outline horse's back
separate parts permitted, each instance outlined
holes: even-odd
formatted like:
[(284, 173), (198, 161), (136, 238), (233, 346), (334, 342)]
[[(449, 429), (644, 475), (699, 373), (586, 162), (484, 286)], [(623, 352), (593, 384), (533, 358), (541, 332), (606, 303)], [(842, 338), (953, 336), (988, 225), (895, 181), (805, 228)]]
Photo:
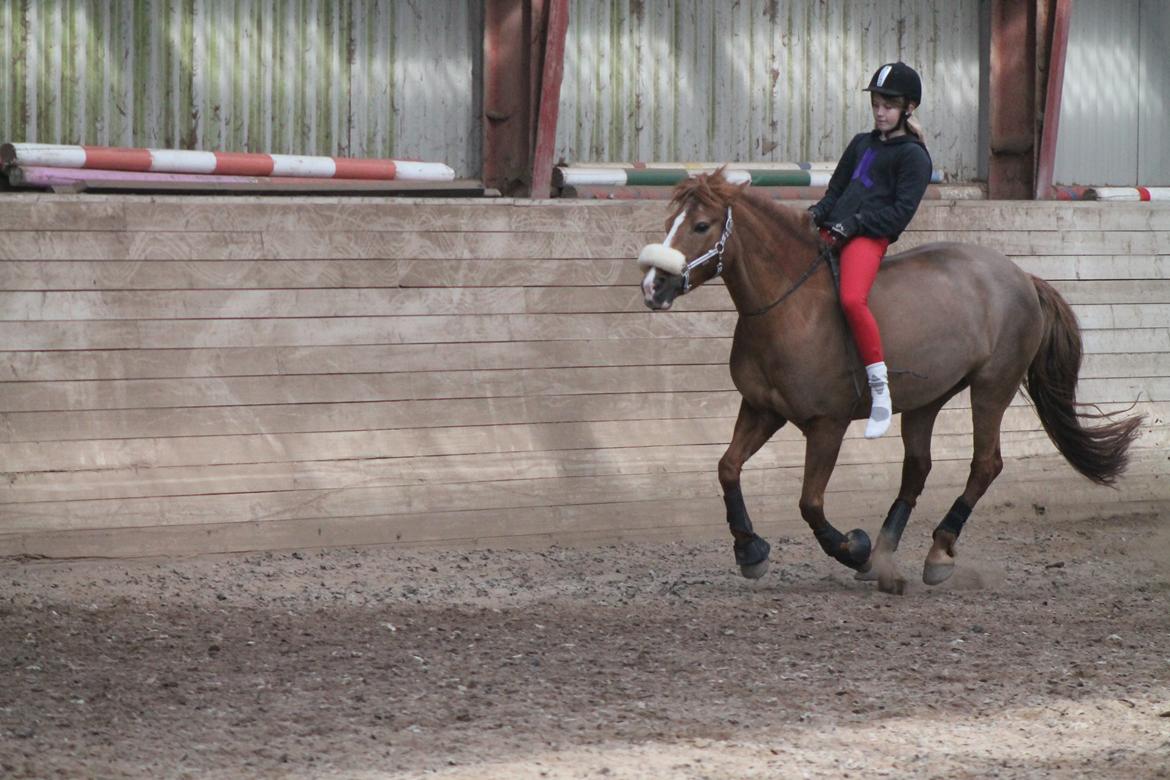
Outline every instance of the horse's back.
[(1019, 371), (1021, 378), (1039, 343), (1043, 316), (1031, 277), (1003, 254), (985, 247), (958, 243), (935, 243), (919, 246), (885, 258), (870, 298), (870, 305), (879, 323), (891, 365), (934, 378), (938, 383), (954, 385), (994, 359), (996, 363), (1009, 363), (1008, 373)]
[(1030, 276), (1002, 253), (988, 248), (975, 245), (949, 242), (938, 242), (919, 246), (886, 258), (882, 263), (877, 282), (877, 296), (882, 299), (917, 308), (936, 300), (952, 315), (961, 316), (964, 311), (979, 319), (1007, 307), (1038, 308), (1037, 295)]

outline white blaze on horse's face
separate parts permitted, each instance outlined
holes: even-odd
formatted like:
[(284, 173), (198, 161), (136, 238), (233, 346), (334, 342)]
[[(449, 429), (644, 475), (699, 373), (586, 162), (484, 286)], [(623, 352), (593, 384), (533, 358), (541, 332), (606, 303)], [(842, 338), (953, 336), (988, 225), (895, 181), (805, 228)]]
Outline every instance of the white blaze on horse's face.
[(662, 244), (648, 244), (642, 250), (638, 259), (639, 266), (647, 271), (641, 285), (646, 305), (653, 309), (669, 309), (673, 299), (658, 300), (665, 281), (661, 272), (677, 276), (681, 275), (686, 266), (686, 258), (677, 250), (672, 248), (671, 244), (687, 215), (687, 210), (683, 207), (675, 218), (667, 235)]

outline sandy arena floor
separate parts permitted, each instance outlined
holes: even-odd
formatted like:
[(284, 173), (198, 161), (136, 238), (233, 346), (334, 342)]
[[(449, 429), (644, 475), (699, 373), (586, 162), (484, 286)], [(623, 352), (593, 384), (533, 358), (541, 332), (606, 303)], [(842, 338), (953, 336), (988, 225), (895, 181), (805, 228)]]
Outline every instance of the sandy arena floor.
[(794, 527), (773, 541), (773, 570), (760, 582), (743, 581), (732, 566), (729, 540), (528, 551), (331, 550), (158, 561), (0, 562), (0, 777), (559, 778), (1170, 777), (1170, 516), (1163, 514), (1072, 522), (1029, 514), (1028, 518), (976, 515), (962, 538), (958, 573), (949, 583), (929, 590), (917, 578), (928, 543), (927, 522), (912, 523), (897, 559), (912, 583), (903, 597), (886, 596), (821, 554), (810, 535)]

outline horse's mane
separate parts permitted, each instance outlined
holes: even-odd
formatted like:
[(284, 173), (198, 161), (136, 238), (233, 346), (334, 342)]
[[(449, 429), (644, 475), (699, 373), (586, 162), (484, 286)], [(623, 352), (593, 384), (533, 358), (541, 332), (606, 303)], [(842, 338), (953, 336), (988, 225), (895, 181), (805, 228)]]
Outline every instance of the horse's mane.
[[(730, 183), (724, 174), (725, 166), (712, 173), (689, 177), (677, 185), (672, 196), (672, 203), (680, 206), (692, 200), (701, 204), (718, 209), (723, 209), (739, 202), (749, 206), (753, 214), (767, 220), (772, 233), (778, 228), (791, 239), (814, 248), (818, 246), (816, 235), (809, 224), (805, 213), (776, 202), (765, 194), (745, 184), (739, 185)], [(744, 218), (737, 214), (737, 223)]]

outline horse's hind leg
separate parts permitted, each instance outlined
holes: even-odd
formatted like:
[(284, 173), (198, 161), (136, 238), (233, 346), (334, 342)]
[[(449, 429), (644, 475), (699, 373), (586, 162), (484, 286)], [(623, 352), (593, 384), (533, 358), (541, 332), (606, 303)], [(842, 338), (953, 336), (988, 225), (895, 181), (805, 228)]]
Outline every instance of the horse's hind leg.
[(761, 448), (787, 420), (773, 412), (754, 408), (742, 400), (731, 443), (719, 462), (718, 475), (724, 494), (728, 523), (734, 539), (734, 555), (743, 576), (750, 579), (760, 578), (767, 570), (770, 545), (753, 531), (740, 486), (740, 477), (744, 463)]
[(922, 580), (929, 585), (939, 584), (949, 578), (954, 572), (955, 545), (965, 523), (976, 504), (1002, 470), (1003, 464), (1000, 448), (1000, 428), (1003, 416), (1018, 385), (1009, 385), (1012, 391), (986, 392), (973, 382), (971, 392), (973, 435), (973, 456), (965, 489), (933, 532), (933, 544), (926, 558)]
[(901, 434), (904, 446), (904, 457), (900, 489), (897, 498), (891, 506), (879, 534), (867, 567), (856, 575), (857, 579), (877, 580), (883, 592), (900, 594), (904, 591), (905, 580), (897, 570), (893, 557), (911, 513), (923, 489), (931, 468), (931, 438), (937, 415), (950, 396), (947, 396), (926, 407), (902, 413)]

